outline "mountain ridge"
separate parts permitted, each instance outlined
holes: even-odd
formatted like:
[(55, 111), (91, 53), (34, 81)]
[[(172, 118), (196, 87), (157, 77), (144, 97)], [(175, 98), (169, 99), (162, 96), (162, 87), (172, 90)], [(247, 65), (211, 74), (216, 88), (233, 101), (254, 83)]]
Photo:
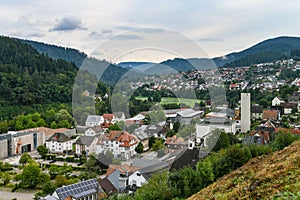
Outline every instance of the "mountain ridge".
[[(158, 67), (163, 65), (171, 68), (174, 70), (164, 70), (164, 73), (168, 73), (176, 71), (186, 71), (198, 69), (198, 70), (213, 69), (219, 67), (236, 67), (247, 66), (264, 62), (271, 62), (276, 60), (289, 58), (292, 50), (300, 49), (300, 37), (290, 36), (278, 36), (280, 37), (271, 38), (264, 40), (250, 47), (238, 52), (234, 52), (221, 56), (210, 59), (208, 58), (179, 58), (169, 59), (161, 62), (155, 67), (156, 63), (148, 62), (137, 62), (133, 61), (126, 62), (122, 62), (118, 64), (113, 64), (106, 61), (92, 58), (89, 58), (85, 53), (75, 49), (45, 44), (45, 43), (28, 40), (20, 40), (31, 45), (41, 53), (44, 53), (55, 59), (63, 59), (70, 62), (74, 62), (79, 68), (83, 60), (93, 59), (96, 60), (99, 65), (108, 65), (110, 69), (105, 73), (107, 73), (104, 79), (105, 82), (115, 82), (126, 73), (130, 69), (137, 69), (142, 66), (143, 70), (133, 70), (139, 73), (146, 73), (155, 71)], [(153, 66), (150, 70), (148, 66)], [(110, 80), (112, 76), (114, 80)]]

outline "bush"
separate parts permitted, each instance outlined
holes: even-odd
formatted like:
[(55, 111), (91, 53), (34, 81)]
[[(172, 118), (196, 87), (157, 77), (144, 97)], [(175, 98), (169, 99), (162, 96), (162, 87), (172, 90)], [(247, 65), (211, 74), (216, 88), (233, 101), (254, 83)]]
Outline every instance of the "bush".
[(74, 162), (74, 157), (72, 156), (68, 156), (66, 159), (67, 162)]
[(272, 144), (272, 146), (275, 151), (284, 149), (285, 147), (290, 145), (291, 144), (295, 141), (299, 139), (300, 139), (300, 136), (298, 135), (294, 135), (288, 132), (279, 132), (275, 139), (275, 140)]

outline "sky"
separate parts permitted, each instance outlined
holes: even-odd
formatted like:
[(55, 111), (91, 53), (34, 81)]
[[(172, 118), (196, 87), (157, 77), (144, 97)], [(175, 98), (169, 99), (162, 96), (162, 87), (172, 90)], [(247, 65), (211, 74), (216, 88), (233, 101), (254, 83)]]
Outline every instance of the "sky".
[(21, 0), (0, 0), (0, 35), (22, 38), (67, 47), (75, 48), (91, 56), (117, 63), (124, 61), (147, 61), (158, 62), (176, 57), (210, 57), (222, 56), (229, 53), (242, 50), (266, 39), (282, 36), (300, 36), (299, 16), (300, 1), (296, 0), (285, 1), (273, 0), (191, 0), (187, 1), (179, 0), (115, 0), (111, 1), (97, 0), (63, 0)]

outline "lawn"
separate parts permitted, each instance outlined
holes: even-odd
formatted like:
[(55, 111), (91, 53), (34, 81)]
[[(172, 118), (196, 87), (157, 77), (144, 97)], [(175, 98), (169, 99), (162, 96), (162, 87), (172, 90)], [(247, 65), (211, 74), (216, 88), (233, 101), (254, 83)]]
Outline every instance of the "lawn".
[[(166, 97), (162, 97), (161, 100), (161, 104), (179, 103), (183, 103), (186, 104), (191, 107), (194, 107), (195, 102), (201, 103), (200, 102), (204, 100), (200, 100), (196, 99), (182, 98)], [(145, 100), (149, 97), (136, 97), (138, 99)]]

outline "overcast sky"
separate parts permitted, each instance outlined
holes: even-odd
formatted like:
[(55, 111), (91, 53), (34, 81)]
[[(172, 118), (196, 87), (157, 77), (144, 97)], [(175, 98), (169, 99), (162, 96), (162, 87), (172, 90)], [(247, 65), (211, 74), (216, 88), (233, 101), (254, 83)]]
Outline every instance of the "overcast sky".
[[(84, 1), (80, 0), (0, 0), (0, 35), (22, 38), (79, 49), (90, 55), (115, 62), (130, 60), (159, 61), (179, 56), (188, 57), (212, 57), (224, 55), (231, 52), (245, 49), (265, 39), (281, 36), (300, 36), (299, 16), (300, 1), (296, 0), (285, 1), (273, 0), (191, 0), (187, 1), (181, 0), (153, 0), (149, 1), (143, 0), (88, 0)], [(192, 43), (197, 44), (205, 53), (195, 50)]]

